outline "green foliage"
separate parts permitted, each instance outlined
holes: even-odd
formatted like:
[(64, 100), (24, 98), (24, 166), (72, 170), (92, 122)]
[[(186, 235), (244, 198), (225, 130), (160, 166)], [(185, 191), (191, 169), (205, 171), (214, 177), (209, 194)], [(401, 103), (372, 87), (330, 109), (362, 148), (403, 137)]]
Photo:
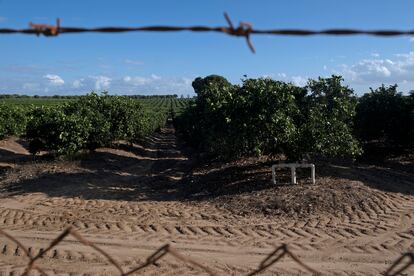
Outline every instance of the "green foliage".
[(151, 111), (146, 111), (144, 115), (140, 120), (135, 121), (134, 130), (134, 136), (133, 136), (135, 140), (139, 140), (151, 134), (155, 131), (159, 130), (161, 127), (165, 126), (167, 118), (167, 113), (163, 112)]
[(110, 96), (106, 93), (99, 95), (95, 93), (91, 93), (86, 96), (81, 97), (74, 101), (61, 106), (40, 107), (33, 110), (30, 115), (30, 120), (28, 124), (26, 135), (30, 142), (30, 151), (34, 153), (44, 150), (52, 152), (58, 155), (63, 155), (72, 154), (84, 149), (93, 150), (99, 147), (110, 146), (114, 141), (121, 140), (133, 141), (146, 136), (165, 124), (166, 116), (144, 110), (138, 101), (128, 97), (118, 96)]
[(343, 79), (337, 75), (330, 78), (320, 78), (317, 80), (309, 80), (307, 87), (309, 93), (302, 105), (302, 115), (305, 119), (300, 127), (300, 132), (299, 152), (319, 153), (326, 156), (348, 156), (355, 157), (362, 153), (358, 142), (353, 135), (353, 121), (357, 100), (350, 88), (342, 85)]
[(8, 136), (16, 135), (17, 136), (21, 135), (24, 132), (26, 124), (26, 114), (30, 108), (25, 108), (9, 105), (4, 104), (0, 104), (0, 140)]
[[(165, 112), (169, 111), (172, 109), (174, 113), (179, 114), (181, 110), (185, 108), (189, 100), (184, 98), (178, 98), (177, 95), (148, 95), (144, 96), (140, 95), (130, 95), (126, 96), (123, 96), (138, 102), (146, 109), (150, 111)], [(78, 100), (81, 96), (72, 96), (68, 95), (41, 96), (33, 97), (35, 96), (20, 95), (0, 94), (0, 104), (3, 103), (9, 105), (24, 107), (29, 106), (38, 106), (59, 105), (72, 102)]]
[(77, 114), (82, 117), (87, 118), (89, 122), (93, 127), (90, 131), (87, 144), (87, 148), (91, 150), (96, 148), (110, 145), (113, 140), (132, 139), (138, 129), (135, 129), (135, 122), (140, 120), (143, 115), (142, 107), (138, 102), (126, 97), (118, 96), (110, 96), (106, 94), (99, 95), (95, 93), (92, 93), (83, 97), (75, 102), (66, 105), (64, 109), (66, 114)]
[(250, 155), (273, 154), (281, 152), (289, 152), (296, 139), (298, 132), (297, 126), (295, 124), (295, 118), (298, 114), (299, 110), (295, 101), (295, 94), (299, 88), (289, 84), (269, 79), (246, 79), (235, 95), (230, 119), (233, 136), (229, 142), (231, 152), (231, 145), (234, 145), (238, 156)]
[(30, 120), (27, 127), (26, 136), (30, 140), (29, 151), (34, 154), (40, 151), (40, 150), (51, 151), (58, 155), (73, 154), (85, 147), (87, 143), (89, 132), (92, 128), (92, 126), (86, 117), (79, 116), (79, 114), (67, 114), (62, 108), (52, 107), (40, 107), (33, 110), (30, 114)]
[(381, 141), (387, 144), (402, 145), (414, 144), (414, 92), (408, 97), (397, 91), (397, 85), (386, 86), (382, 86), (366, 94), (360, 98), (357, 108), (356, 125), (356, 133), (361, 140), (366, 142), (373, 141)]
[(245, 156), (268, 154), (286, 154), (288, 158), (297, 160), (307, 153), (315, 153), (328, 156), (359, 155), (361, 151), (358, 143), (352, 134), (352, 124), (355, 113), (356, 99), (349, 88), (341, 84), (343, 78), (335, 76), (326, 79), (310, 80), (308, 86), (304, 88), (298, 87), (290, 83), (286, 83), (269, 79), (245, 79), (241, 86), (232, 85), (225, 78), (218, 76), (211, 76), (204, 78), (198, 78), (192, 83), (197, 96), (193, 104), (188, 107), (176, 121), (177, 128), (184, 138), (200, 149), (220, 158), (234, 158)]
[(245, 156), (257, 156), (265, 154), (285, 154), (290, 160), (299, 160), (306, 154), (320, 154), (326, 156), (358, 156), (362, 152), (355, 135), (363, 142), (380, 141), (389, 145), (414, 146), (414, 91), (407, 97), (397, 91), (397, 86), (382, 86), (358, 99), (354, 95), (352, 90), (342, 84), (343, 78), (336, 76), (309, 81), (307, 87), (298, 87), (292, 84), (265, 78), (242, 80), (242, 85), (234, 85), (221, 76), (213, 75), (205, 78), (197, 78), (192, 82), (197, 97), (190, 99), (179, 98), (175, 95), (155, 96), (111, 96), (105, 93), (101, 95), (94, 93), (83, 96), (74, 96), (34, 97), (14, 95), (4, 95), (0, 97), (0, 139), (13, 135), (26, 135), (30, 142), (30, 151), (34, 153), (44, 150), (60, 155), (72, 154), (82, 150), (93, 150), (99, 147), (109, 146), (116, 140), (140, 140), (165, 125), (168, 116), (172, 118), (179, 133), (193, 146), (213, 157), (229, 159)]
[(192, 145), (197, 147), (201, 150), (211, 153), (221, 152), (221, 155), (226, 155), (225, 150), (229, 148), (230, 139), (229, 129), (231, 122), (228, 106), (232, 104), (233, 95), (237, 88), (231, 84), (224, 78), (220, 76), (213, 75), (205, 78), (198, 78), (194, 80), (192, 84), (197, 96), (194, 102), (190, 103), (184, 114), (176, 119), (176, 126), (183, 135)]

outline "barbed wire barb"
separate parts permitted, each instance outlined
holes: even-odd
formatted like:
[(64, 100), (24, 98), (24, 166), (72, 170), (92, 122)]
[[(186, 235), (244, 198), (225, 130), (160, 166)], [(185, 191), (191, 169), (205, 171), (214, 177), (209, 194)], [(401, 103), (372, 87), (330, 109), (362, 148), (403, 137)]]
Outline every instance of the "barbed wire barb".
[[(408, 252), (399, 257), (388, 269), (384, 274), (386, 276), (391, 276), (402, 275), (402, 271), (403, 272), (411, 266), (414, 265), (414, 253)], [(403, 265), (400, 268), (393, 272), (394, 269), (401, 264)], [(408, 259), (408, 262), (404, 264), (405, 263), (403, 263), (405, 259)]]
[(29, 23), (29, 27), (36, 31), (36, 35), (38, 36), (42, 34), (46, 36), (58, 36), (60, 29), (60, 20), (58, 17), (56, 20), (56, 26), (49, 25), (45, 24), (35, 24), (31, 22)]
[(0, 28), (0, 34), (33, 34), (38, 36), (42, 35), (52, 37), (69, 33), (113, 33), (136, 32), (177, 32), (181, 31), (200, 32), (217, 32), (226, 34), (232, 36), (244, 37), (251, 51), (255, 54), (255, 48), (251, 40), (251, 35), (306, 36), (322, 35), (335, 36), (365, 35), (382, 37), (405, 36), (414, 36), (414, 29), (410, 30), (384, 30), (386, 29), (374, 30), (343, 29), (308, 30), (304, 29), (254, 29), (250, 23), (242, 21), (236, 29), (227, 13), (223, 13), (228, 26), (215, 27), (207, 26), (169, 26), (165, 25), (136, 27), (102, 27), (94, 28), (72, 27), (62, 27), (60, 23), (60, 19), (57, 19), (56, 25), (39, 24), (29, 23), (29, 29)]
[(252, 30), (252, 26), (250, 23), (244, 22), (240, 22), (239, 26), (236, 30), (228, 14), (225, 11), (224, 16), (229, 26), (226, 31), (227, 34), (235, 36), (241, 36), (245, 37), (248, 46), (252, 52), (253, 53), (255, 53), (255, 49), (250, 39), (250, 34)]

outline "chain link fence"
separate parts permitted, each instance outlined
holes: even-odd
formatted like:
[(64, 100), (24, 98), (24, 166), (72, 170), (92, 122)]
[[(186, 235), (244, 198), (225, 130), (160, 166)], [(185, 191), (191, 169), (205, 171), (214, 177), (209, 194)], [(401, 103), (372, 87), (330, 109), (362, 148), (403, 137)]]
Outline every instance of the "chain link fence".
[[(170, 255), (179, 260), (193, 267), (197, 267), (210, 275), (218, 275), (214, 270), (187, 256), (184, 256), (171, 246), (167, 244), (161, 247), (148, 257), (144, 263), (128, 271), (124, 271), (120, 263), (103, 249), (92, 242), (87, 240), (72, 227), (69, 227), (54, 239), (45, 249), (40, 251), (37, 255), (33, 256), (29, 250), (17, 239), (10, 234), (0, 229), (0, 234), (6, 237), (20, 247), (28, 258), (28, 262), (25, 271), (22, 275), (28, 275), (32, 270), (36, 270), (44, 275), (48, 275), (43, 267), (38, 265), (37, 261), (61, 242), (70, 235), (76, 239), (81, 243), (92, 248), (104, 256), (110, 264), (116, 268), (121, 276), (131, 275), (132, 274), (142, 272), (143, 269), (152, 265), (156, 265), (158, 261), (167, 255)], [(289, 249), (288, 245), (283, 244), (264, 258), (255, 270), (246, 275), (251, 276), (256, 275), (266, 270), (280, 261), (283, 257), (287, 256), (304, 269), (313, 275), (322, 275), (322, 273), (310, 267), (303, 262), (293, 253)], [(408, 252), (399, 257), (383, 274), (389, 276), (400, 275), (410, 267), (414, 265), (414, 253)]]

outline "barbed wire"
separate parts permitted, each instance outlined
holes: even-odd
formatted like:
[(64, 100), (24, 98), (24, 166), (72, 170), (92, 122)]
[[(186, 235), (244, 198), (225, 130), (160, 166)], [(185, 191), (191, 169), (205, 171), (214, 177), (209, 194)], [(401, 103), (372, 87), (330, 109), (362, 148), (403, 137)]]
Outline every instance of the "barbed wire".
[[(385, 273), (386, 276), (397, 275), (402, 275), (402, 272), (406, 271), (408, 268), (414, 264), (414, 253), (410, 252), (407, 252), (399, 257), (389, 268)], [(408, 262), (404, 263), (405, 258), (406, 259), (408, 259)], [(399, 269), (398, 266), (401, 265), (401, 266)], [(392, 270), (396, 269), (395, 270), (395, 271)]]
[(336, 36), (363, 35), (388, 37), (395, 36), (414, 36), (414, 30), (370, 30), (348, 29), (333, 29), (317, 30), (295, 29), (254, 29), (250, 23), (244, 22), (240, 22), (238, 27), (235, 27), (227, 13), (224, 13), (225, 20), (227, 21), (228, 26), (220, 26), (216, 27), (206, 26), (167, 26), (163, 25), (155, 26), (131, 27), (102, 27), (94, 28), (72, 27), (62, 27), (60, 23), (60, 19), (57, 19), (56, 25), (39, 24), (29, 23), (30, 28), (26, 29), (22, 29), (0, 28), (0, 34), (13, 34), (17, 33), (24, 34), (29, 34), (49, 36), (58, 36), (59, 34), (76, 33), (113, 33), (136, 32), (176, 32), (180, 31), (203, 32), (217, 32), (226, 34), (231, 36), (244, 37), (250, 50), (254, 53), (255, 49), (250, 39), (251, 35), (276, 35), (299, 36), (327, 35)]
[[(30, 271), (35, 270), (39, 271), (43, 275), (49, 275), (45, 270), (36, 264), (36, 261), (43, 257), (49, 251), (63, 241), (67, 236), (71, 235), (81, 243), (92, 248), (101, 254), (119, 271), (119, 275), (124, 276), (139, 272), (150, 265), (156, 265), (158, 261), (168, 254), (181, 261), (192, 266), (200, 268), (211, 276), (218, 275), (214, 271), (197, 261), (180, 253), (168, 244), (161, 247), (148, 257), (145, 262), (137, 267), (125, 272), (119, 262), (115, 260), (112, 256), (91, 241), (87, 240), (71, 226), (60, 234), (44, 249), (39, 251), (38, 255), (32, 256), (31, 251), (26, 248), (21, 242), (10, 234), (0, 228), (0, 234), (13, 242), (24, 251), (29, 260), (24, 272), (22, 275), (29, 275)], [(283, 244), (267, 255), (255, 270), (245, 276), (251, 276), (256, 275), (266, 270), (281, 260), (284, 256), (288, 256), (297, 264), (313, 275), (322, 275), (322, 273), (310, 267), (301, 261), (296, 255), (291, 252), (286, 244)], [(410, 267), (414, 265), (414, 253), (408, 252), (399, 257), (387, 270), (384, 274), (386, 276), (393, 276), (400, 275)]]

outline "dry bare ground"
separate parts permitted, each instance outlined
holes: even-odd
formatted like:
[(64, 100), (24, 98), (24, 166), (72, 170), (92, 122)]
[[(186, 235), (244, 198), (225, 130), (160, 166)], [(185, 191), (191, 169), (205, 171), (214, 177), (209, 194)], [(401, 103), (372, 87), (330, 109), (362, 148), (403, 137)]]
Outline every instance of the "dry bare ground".
[[(277, 246), (286, 243), (299, 258), (311, 267), (328, 275), (381, 275), (403, 252), (414, 251), (414, 180), (413, 163), (400, 161), (388, 164), (358, 166), (321, 164), (317, 169), (317, 182), (315, 186), (304, 183), (294, 186), (271, 187), (270, 179), (270, 166), (266, 161), (248, 160), (226, 164), (198, 165), (178, 148), (173, 129), (168, 128), (151, 137), (142, 145), (129, 145), (120, 143), (116, 149), (101, 149), (95, 153), (73, 161), (60, 161), (34, 160), (17, 139), (11, 139), (0, 142), (0, 227), (17, 238), (35, 254), (46, 247), (62, 230), (71, 225), (84, 237), (107, 251), (127, 269), (144, 263), (146, 258), (165, 243), (169, 243), (184, 255), (189, 256), (222, 275), (241, 275), (251, 272)], [(49, 273), (63, 275), (113, 275), (117, 272), (102, 255), (69, 237), (38, 261)], [(23, 272), (27, 261), (22, 250), (1, 235), (0, 240), (0, 275), (18, 275)], [(168, 256), (139, 272), (148, 275), (175, 275), (202, 274), (202, 270)], [(265, 271), (262, 275), (306, 275), (310, 273), (287, 257)], [(414, 275), (414, 266), (405, 274)]]

